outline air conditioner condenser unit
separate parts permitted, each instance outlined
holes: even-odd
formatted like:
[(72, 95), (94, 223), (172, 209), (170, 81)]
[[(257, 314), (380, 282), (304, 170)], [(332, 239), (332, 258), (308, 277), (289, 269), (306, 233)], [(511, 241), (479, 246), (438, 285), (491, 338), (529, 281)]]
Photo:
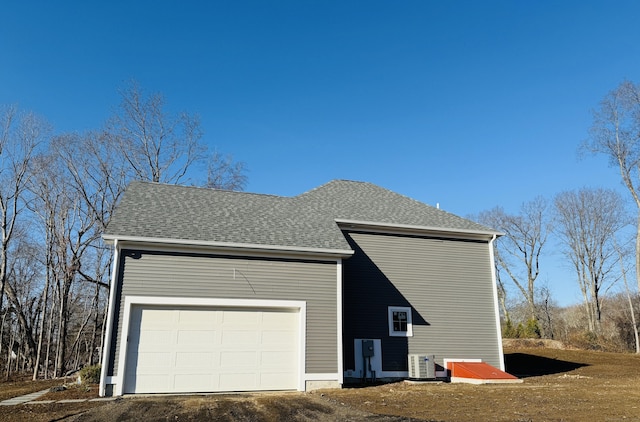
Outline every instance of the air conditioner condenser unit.
[(435, 355), (409, 354), (408, 358), (409, 379), (435, 379), (436, 377)]

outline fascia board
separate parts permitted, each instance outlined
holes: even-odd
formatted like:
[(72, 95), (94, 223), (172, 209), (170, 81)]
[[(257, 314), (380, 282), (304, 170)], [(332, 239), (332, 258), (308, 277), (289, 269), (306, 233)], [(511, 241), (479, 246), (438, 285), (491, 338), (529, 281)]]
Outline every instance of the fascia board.
[(452, 234), (465, 237), (480, 237), (489, 240), (494, 236), (498, 237), (504, 235), (504, 233), (495, 231), (488, 231), (438, 227), (428, 226), (422, 226), (401, 224), (364, 221), (344, 219), (335, 219), (335, 222), (342, 228), (368, 229), (373, 230), (399, 231), (407, 233), (423, 233), (428, 232), (434, 234)]
[(103, 235), (102, 238), (107, 244), (115, 241), (138, 244), (190, 247), (236, 251), (263, 253), (292, 254), (309, 255), (326, 255), (334, 257), (349, 257), (353, 255), (354, 251), (350, 249), (331, 249), (317, 248), (295, 247), (275, 245), (249, 244), (240, 243), (203, 241), (184, 239), (173, 239), (144, 237), (109, 235)]

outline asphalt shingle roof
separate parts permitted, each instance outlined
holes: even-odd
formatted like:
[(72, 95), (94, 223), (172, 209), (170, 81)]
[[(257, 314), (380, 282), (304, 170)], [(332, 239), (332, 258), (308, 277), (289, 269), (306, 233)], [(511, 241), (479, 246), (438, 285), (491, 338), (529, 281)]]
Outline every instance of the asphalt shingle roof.
[(307, 249), (350, 250), (349, 246), (335, 220), (348, 220), (378, 223), (382, 225), (398, 225), (435, 228), (446, 230), (489, 233), (494, 231), (486, 227), (370, 183), (340, 180), (335, 180), (295, 197), (287, 197), (143, 182), (133, 182), (127, 189), (105, 232), (105, 238), (142, 238), (245, 245), (272, 246)]

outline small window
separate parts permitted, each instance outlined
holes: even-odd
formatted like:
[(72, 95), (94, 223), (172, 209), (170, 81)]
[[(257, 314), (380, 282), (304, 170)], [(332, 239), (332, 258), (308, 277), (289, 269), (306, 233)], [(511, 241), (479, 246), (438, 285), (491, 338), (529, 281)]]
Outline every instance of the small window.
[(410, 337), (413, 335), (412, 330), (412, 326), (411, 307), (402, 307), (390, 306), (388, 308), (389, 336)]

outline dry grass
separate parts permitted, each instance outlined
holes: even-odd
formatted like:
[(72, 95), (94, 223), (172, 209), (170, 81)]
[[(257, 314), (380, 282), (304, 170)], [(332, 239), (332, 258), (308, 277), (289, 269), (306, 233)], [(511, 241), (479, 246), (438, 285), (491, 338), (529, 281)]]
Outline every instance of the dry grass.
[(59, 379), (49, 380), (41, 380), (33, 381), (28, 377), (21, 378), (3, 382), (0, 383), (0, 401), (34, 392), (39, 391), (63, 384), (64, 380)]
[(524, 378), (524, 384), (495, 384), (477, 385), (438, 383), (415, 385), (403, 383), (358, 389), (328, 390), (322, 393), (329, 399), (355, 408), (380, 414), (404, 416), (424, 420), (451, 421), (529, 421), (640, 420), (640, 356), (623, 354), (543, 348), (525, 349), (506, 349), (507, 370)]
[(97, 398), (99, 393), (99, 387), (97, 384), (83, 385), (79, 385), (74, 383), (65, 385), (65, 389), (61, 391), (50, 391), (36, 400), (39, 401), (44, 401), (53, 400), (55, 401), (71, 399), (90, 399)]

